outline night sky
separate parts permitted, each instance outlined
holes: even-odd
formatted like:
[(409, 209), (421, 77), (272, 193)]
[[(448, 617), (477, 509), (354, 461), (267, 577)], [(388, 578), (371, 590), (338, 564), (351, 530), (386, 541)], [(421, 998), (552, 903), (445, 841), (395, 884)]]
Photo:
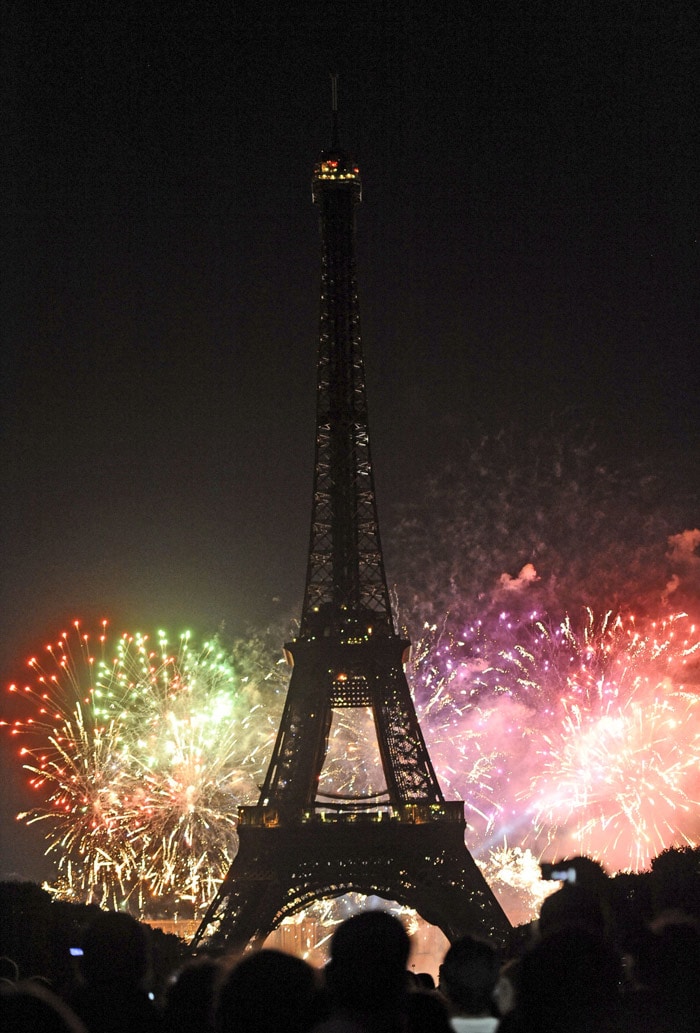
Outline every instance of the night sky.
[[(448, 459), (456, 463), (474, 437), (510, 422), (527, 435), (569, 417), (591, 422), (612, 453), (650, 455), (662, 465), (682, 456), (691, 474), (700, 436), (700, 361), (698, 357), (698, 216), (697, 13), (693, 2), (581, 4), (435, 2), (191, 2), (168, 3), (3, 3), (2, 438), (2, 622), (0, 664), (3, 685), (25, 678), (25, 660), (77, 618), (91, 631), (106, 616), (113, 630), (190, 629), (204, 637), (223, 625), (231, 637), (299, 614), (311, 509), (319, 271), (318, 222), (310, 191), (312, 167), (330, 138), (330, 72), (338, 72), (341, 139), (360, 164), (365, 201), (357, 213), (360, 298), (377, 495), (385, 540), (400, 502), (420, 496), (422, 482)], [(23, 775), (4, 742), (1, 874), (45, 875), (40, 833), (11, 824), (27, 802)]]

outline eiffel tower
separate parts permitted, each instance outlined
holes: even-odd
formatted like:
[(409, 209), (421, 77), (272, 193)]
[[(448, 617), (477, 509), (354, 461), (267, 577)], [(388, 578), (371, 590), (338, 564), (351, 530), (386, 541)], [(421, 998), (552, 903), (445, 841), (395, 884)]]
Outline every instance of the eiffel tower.
[[(419, 724), (404, 671), (410, 643), (395, 631), (381, 547), (371, 461), (355, 260), (355, 209), (362, 199), (359, 168), (339, 144), (336, 85), (334, 78), (331, 145), (314, 168), (312, 194), (321, 216), (321, 290), (315, 467), (310, 542), (305, 591), (298, 637), (284, 646), (292, 670), (288, 693), (274, 749), (257, 805), (238, 808), (239, 850), (192, 942), (192, 949), (239, 951), (259, 945), (280, 922), (316, 900), (353, 892), (399, 902), (416, 910), (428, 923), (438, 926), (450, 941), (471, 930), (505, 944), (511, 926), (465, 845), (464, 803), (444, 800)], [(333, 708), (371, 708), (385, 783), (382, 792), (353, 796), (322, 796), (317, 789), (328, 747)]]

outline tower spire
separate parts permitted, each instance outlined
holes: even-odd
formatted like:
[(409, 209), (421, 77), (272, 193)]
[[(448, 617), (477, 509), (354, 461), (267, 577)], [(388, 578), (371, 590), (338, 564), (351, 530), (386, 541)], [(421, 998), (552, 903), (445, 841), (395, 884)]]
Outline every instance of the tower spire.
[(332, 113), (331, 149), (338, 149), (339, 145), (338, 105), (338, 75), (335, 73), (331, 73), (331, 91)]

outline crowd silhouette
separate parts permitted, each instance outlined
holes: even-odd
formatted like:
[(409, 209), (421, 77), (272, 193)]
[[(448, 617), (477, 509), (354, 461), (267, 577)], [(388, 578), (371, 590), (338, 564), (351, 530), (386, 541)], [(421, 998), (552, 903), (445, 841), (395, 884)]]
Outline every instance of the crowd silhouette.
[(640, 894), (640, 883), (608, 878), (601, 866), (583, 857), (565, 862), (574, 875), (542, 903), (538, 921), (517, 931), (509, 950), (498, 949), (476, 931), (451, 943), (440, 965), (437, 985), (430, 974), (410, 971), (411, 940), (401, 920), (387, 910), (365, 910), (338, 925), (331, 940), (329, 962), (319, 970), (300, 958), (267, 947), (236, 956), (180, 956), (177, 964), (154, 964), (154, 940), (147, 927), (125, 914), (93, 908), (73, 950), (74, 970), (43, 972), (27, 968), (32, 958), (0, 957), (0, 1033), (697, 1033), (700, 1029), (700, 851), (688, 848), (666, 852), (658, 859), (657, 881)]

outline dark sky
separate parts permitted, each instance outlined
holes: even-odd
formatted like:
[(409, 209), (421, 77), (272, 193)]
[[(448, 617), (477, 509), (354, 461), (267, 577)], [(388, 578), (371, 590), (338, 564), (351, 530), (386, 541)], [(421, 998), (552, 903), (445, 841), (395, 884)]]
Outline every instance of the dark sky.
[[(2, 438), (2, 683), (24, 677), (24, 660), (78, 616), (91, 628), (105, 615), (116, 632), (161, 627), (207, 635), (224, 623), (231, 636), (298, 612), (303, 591), (312, 477), (319, 256), (317, 216), (311, 204), (310, 171), (330, 135), (330, 71), (340, 73), (341, 137), (361, 165), (365, 199), (358, 216), (360, 293), (377, 493), (386, 538), (396, 504), (420, 493), (422, 480), (478, 433), (513, 421), (525, 435), (570, 412), (595, 421), (610, 449), (667, 456), (697, 453), (700, 409), (698, 342), (698, 218), (697, 13), (692, 2), (590, 4), (370, 2), (191, 2), (168, 4), (3, 3)], [(40, 874), (36, 831), (6, 829), (22, 799), (23, 775), (4, 759), (2, 870)]]

